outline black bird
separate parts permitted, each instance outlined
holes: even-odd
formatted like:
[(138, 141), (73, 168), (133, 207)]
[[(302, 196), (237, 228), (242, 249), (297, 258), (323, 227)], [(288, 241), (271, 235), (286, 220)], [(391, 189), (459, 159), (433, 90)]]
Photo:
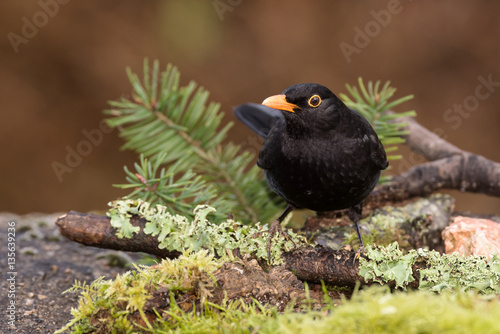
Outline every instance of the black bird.
[(259, 154), (257, 165), (264, 170), (268, 184), (275, 192), (286, 200), (287, 207), (277, 220), (272, 223), (269, 230), (269, 237), (267, 249), (270, 259), (270, 246), (273, 235), (277, 232), (289, 238), (288, 234), (281, 229), (281, 221), (295, 208), (305, 208), (320, 212), (350, 208), (348, 216), (354, 223), (360, 246), (364, 247), (358, 224), (362, 209), (362, 203), (378, 182), (381, 171), (387, 168), (388, 162), (384, 148), (371, 125), (360, 113), (347, 107), (342, 101), (327, 88), (321, 85), (312, 83), (292, 85), (279, 95), (270, 96), (261, 104), (247, 104), (236, 107), (234, 111), (236, 117), (258, 134), (266, 139)]

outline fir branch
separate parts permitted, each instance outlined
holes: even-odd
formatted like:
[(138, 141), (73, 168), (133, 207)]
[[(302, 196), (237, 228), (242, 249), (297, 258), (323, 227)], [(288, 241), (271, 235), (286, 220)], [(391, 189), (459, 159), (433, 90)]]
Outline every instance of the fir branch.
[[(133, 190), (127, 197), (133, 199), (140, 199), (153, 205), (158, 204), (162, 204), (167, 205), (167, 210), (172, 214), (178, 213), (184, 215), (193, 217), (192, 210), (193, 206), (204, 204), (209, 202), (218, 207), (223, 211), (231, 209), (225, 206), (226, 203), (217, 200), (217, 191), (212, 184), (208, 184), (198, 175), (189, 170), (184, 173), (177, 173), (177, 164), (171, 165), (168, 169), (162, 168), (160, 171), (161, 162), (164, 158), (165, 153), (161, 153), (154, 164), (141, 154), (139, 163), (134, 164), (136, 171), (131, 171), (125, 166), (124, 168), (126, 175), (127, 184), (118, 184), (113, 186), (125, 189), (133, 188)], [(221, 220), (225, 218), (223, 215), (217, 219)]]
[[(241, 147), (232, 143), (222, 144), (232, 124), (220, 125), (224, 114), (219, 110), (221, 105), (208, 101), (209, 93), (192, 81), (184, 87), (179, 86), (180, 74), (174, 66), (168, 65), (165, 71), (160, 72), (158, 60), (150, 67), (145, 59), (143, 81), (128, 68), (127, 73), (133, 89), (132, 97), (109, 102), (113, 109), (104, 112), (112, 117), (107, 120), (110, 127), (120, 127), (120, 136), (126, 140), (123, 149), (132, 149), (148, 158), (153, 167), (136, 165), (137, 173), (133, 173), (126, 169), (128, 184), (120, 187), (136, 189), (127, 197), (165, 205), (172, 205), (172, 210), (187, 214), (197, 204), (208, 204), (218, 208), (219, 218), (230, 213), (246, 223), (260, 221), (267, 222), (280, 211), (280, 199), (271, 194), (259, 168), (253, 164), (254, 156), (248, 152), (242, 152)], [(396, 90), (387, 82), (381, 87), (380, 81), (366, 85), (359, 78), (359, 88), (346, 85), (353, 98), (341, 95), (347, 105), (359, 111), (372, 123), (388, 153), (397, 150), (395, 145), (405, 141), (400, 137), (407, 133), (399, 129), (404, 123), (393, 121), (399, 117), (415, 115), (413, 111), (392, 115), (384, 112), (411, 98), (410, 96), (390, 101)], [(160, 171), (160, 177), (155, 176), (159, 166), (175, 165), (175, 170)], [(185, 186), (193, 187), (189, 191), (176, 189), (176, 183), (189, 181)], [(393, 154), (388, 159), (396, 159), (401, 157)]]
[[(147, 59), (144, 63), (143, 83), (129, 68), (127, 72), (133, 88), (133, 98), (109, 102), (113, 109), (104, 112), (112, 116), (107, 123), (112, 127), (121, 127), (120, 135), (126, 142), (121, 148), (135, 150), (151, 160), (162, 165), (175, 164), (177, 173), (185, 173), (191, 170), (200, 175), (201, 180), (208, 182), (213, 186), (217, 194), (218, 203), (223, 206), (217, 209), (222, 214), (232, 213), (245, 222), (267, 221), (278, 212), (279, 208), (268, 196), (267, 187), (259, 170), (253, 163), (254, 156), (246, 152), (241, 152), (240, 146), (232, 144), (221, 144), (232, 124), (220, 125), (223, 115), (219, 110), (221, 105), (211, 102), (207, 105), (209, 93), (192, 82), (183, 87), (179, 87), (180, 74), (176, 68), (170, 65), (160, 74), (158, 61), (154, 62), (150, 70)], [(161, 196), (156, 196), (153, 192), (164, 191), (165, 183), (157, 183), (156, 189), (142, 188), (144, 197), (149, 192), (163, 205), (169, 201), (160, 201)], [(137, 192), (129, 195), (130, 198), (140, 198)], [(134, 184), (139, 184), (129, 175)], [(216, 205), (208, 200), (207, 204)], [(197, 205), (193, 202), (191, 208)]]

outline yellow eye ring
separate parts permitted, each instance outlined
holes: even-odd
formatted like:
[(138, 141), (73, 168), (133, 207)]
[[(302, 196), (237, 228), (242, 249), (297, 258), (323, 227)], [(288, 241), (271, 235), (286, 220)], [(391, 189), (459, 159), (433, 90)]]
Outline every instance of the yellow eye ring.
[(314, 107), (318, 107), (321, 103), (321, 97), (320, 99), (319, 95), (313, 95), (308, 101), (309, 106)]

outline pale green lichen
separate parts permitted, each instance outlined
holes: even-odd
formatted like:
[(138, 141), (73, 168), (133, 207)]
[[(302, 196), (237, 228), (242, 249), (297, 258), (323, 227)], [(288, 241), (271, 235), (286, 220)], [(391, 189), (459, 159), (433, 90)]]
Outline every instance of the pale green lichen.
[(367, 246), (365, 257), (360, 257), (359, 275), (366, 280), (372, 280), (380, 283), (395, 282), (397, 288), (406, 288), (408, 284), (414, 281), (413, 265), (419, 260), (425, 261), (426, 267), (418, 270), (419, 278), (419, 289), (436, 292), (449, 291), (458, 291), (465, 292), (471, 290), (484, 294), (500, 294), (500, 258), (496, 255), (490, 260), (483, 256), (462, 256), (456, 253), (449, 255), (423, 249), (411, 250), (404, 254), (396, 242), (386, 247), (376, 246)]
[(417, 254), (410, 252), (404, 255), (396, 242), (386, 247), (367, 246), (366, 251), (366, 255), (367, 259), (363, 257), (360, 258), (359, 275), (363, 277), (366, 281), (371, 280), (381, 283), (393, 281), (396, 283), (396, 287), (405, 288), (407, 284), (415, 280), (413, 276), (412, 266), (418, 258)]
[(418, 250), (420, 256), (424, 256), (427, 260), (427, 268), (420, 270), (420, 289), (430, 290), (436, 292), (441, 292), (445, 290), (456, 291), (465, 291), (474, 290), (486, 294), (500, 294), (500, 259), (496, 254), (489, 260), (484, 256), (463, 256), (456, 253), (448, 255), (442, 255), (437, 252)]
[[(110, 203), (111, 208), (108, 213), (112, 226), (117, 229), (117, 236), (121, 238), (130, 238), (139, 231), (139, 227), (133, 226), (130, 222), (131, 215), (138, 215), (148, 221), (144, 228), (144, 233), (157, 237), (160, 249), (183, 252), (187, 250), (196, 252), (202, 249), (206, 249), (220, 257), (227, 259), (231, 251), (238, 248), (241, 254), (253, 254), (259, 258), (267, 259), (267, 234), (259, 237), (252, 237), (252, 235), (261, 231), (262, 227), (258, 223), (254, 226), (245, 225), (230, 219), (215, 225), (207, 219), (216, 209), (206, 205), (199, 205), (194, 210), (194, 219), (190, 220), (186, 217), (169, 213), (164, 206), (159, 205), (151, 206), (145, 201), (125, 199)], [(271, 248), (272, 264), (277, 265), (283, 262), (281, 255), (283, 250), (292, 249), (293, 243), (277, 234), (273, 240)], [(296, 244), (300, 245), (305, 243), (304, 238), (299, 236), (292, 231), (287, 231)]]

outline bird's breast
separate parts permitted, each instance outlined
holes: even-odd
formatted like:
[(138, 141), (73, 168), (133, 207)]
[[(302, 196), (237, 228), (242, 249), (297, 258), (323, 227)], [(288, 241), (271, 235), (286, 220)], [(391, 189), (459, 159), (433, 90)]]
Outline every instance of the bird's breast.
[(357, 204), (362, 201), (373, 188), (377, 182), (380, 174), (380, 170), (372, 168), (368, 150), (364, 146), (362, 141), (353, 139), (333, 140), (329, 138), (322, 140), (315, 138), (308, 140), (284, 140), (280, 145), (280, 150), (273, 150), (272, 159), (268, 159), (266, 169), (266, 177), (273, 190), (297, 207), (302, 207), (318, 211), (326, 211), (346, 208)]

